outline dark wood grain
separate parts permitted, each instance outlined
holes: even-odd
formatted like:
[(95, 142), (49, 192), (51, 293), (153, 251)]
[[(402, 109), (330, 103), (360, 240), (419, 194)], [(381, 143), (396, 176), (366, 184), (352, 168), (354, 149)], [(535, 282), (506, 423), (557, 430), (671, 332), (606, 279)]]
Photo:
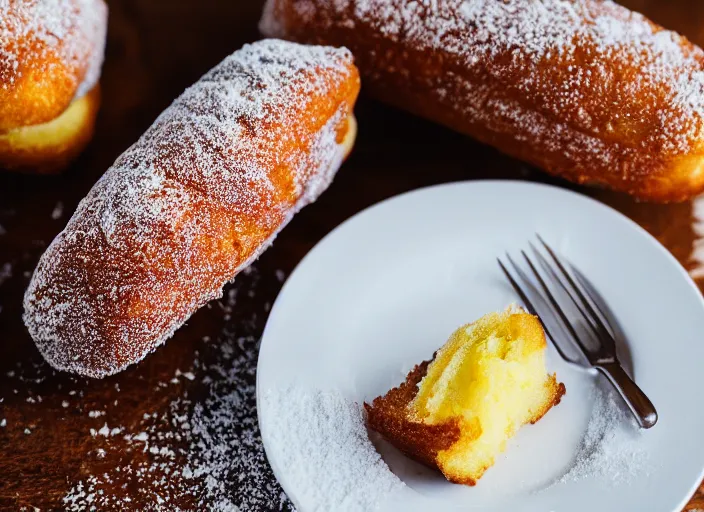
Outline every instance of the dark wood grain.
[[(195, 405), (204, 396), (198, 382), (185, 380), (176, 385), (159, 388), (158, 383), (171, 380), (176, 369), (188, 368), (196, 356), (206, 362), (214, 344), (202, 341), (207, 335), (215, 340), (223, 329), (240, 329), (253, 339), (261, 333), (266, 315), (251, 313), (265, 311), (281, 287), (274, 271), (290, 272), (312, 246), (343, 220), (379, 200), (423, 186), (464, 179), (515, 178), (550, 182), (588, 193), (621, 210), (654, 234), (687, 267), (694, 239), (691, 204), (665, 205), (640, 204), (618, 194), (584, 189), (562, 183), (463, 136), (362, 98), (357, 109), (360, 131), (356, 149), (324, 197), (300, 213), (257, 264), (261, 278), (254, 297), (240, 302), (230, 318), (218, 304), (201, 310), (163, 348), (120, 375), (99, 381), (80, 379), (51, 371), (41, 359), (21, 322), (22, 296), (31, 272), (43, 250), (63, 226), (81, 198), (118, 155), (134, 142), (173, 98), (215, 64), (244, 43), (258, 38), (257, 26), (261, 1), (174, 0), (111, 0), (107, 54), (102, 81), (104, 96), (95, 138), (81, 158), (61, 177), (35, 177), (0, 173), (0, 269), (11, 268), (11, 276), (0, 277), (0, 414), (8, 423), (0, 432), (0, 510), (62, 508), (62, 498), (75, 482), (117, 464), (136, 465), (150, 454), (137, 451), (116, 450), (103, 460), (92, 455), (97, 441), (86, 433), (97, 424), (86, 412), (95, 409), (106, 410), (110, 425), (138, 426), (145, 412), (165, 411), (173, 400), (187, 392)], [(686, 1), (631, 0), (625, 3), (704, 44), (704, 3)], [(130, 508), (147, 509), (150, 504), (133, 482), (112, 491), (134, 498)], [(704, 487), (700, 489), (685, 510), (704, 509)], [(177, 501), (184, 507), (194, 506), (194, 496), (180, 496)], [(54, 220), (51, 214), (60, 201), (64, 215)], [(61, 405), (71, 396), (71, 408)]]

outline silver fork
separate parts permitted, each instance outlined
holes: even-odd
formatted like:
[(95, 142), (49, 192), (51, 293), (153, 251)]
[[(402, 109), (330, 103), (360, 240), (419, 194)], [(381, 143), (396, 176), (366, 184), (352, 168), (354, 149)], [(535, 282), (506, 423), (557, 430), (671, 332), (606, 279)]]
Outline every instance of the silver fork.
[[(553, 264), (531, 243), (529, 245), (543, 272), (541, 272), (525, 251), (521, 251), (529, 269), (542, 290), (540, 292), (526, 273), (507, 253), (506, 257), (518, 279), (514, 278), (500, 258), (497, 258), (499, 265), (513, 287), (529, 311), (540, 318), (546, 333), (562, 358), (570, 363), (589, 368), (595, 368), (601, 372), (621, 395), (641, 428), (650, 428), (656, 424), (658, 417), (652, 402), (623, 369), (617, 357), (614, 336), (607, 327), (608, 317), (604, 312), (606, 308), (599, 305), (600, 299), (586, 284), (584, 279), (572, 266), (557, 255), (538, 234), (538, 239), (544, 248)], [(538, 309), (542, 309), (564, 327), (564, 333), (579, 350), (585, 360), (578, 361), (568, 356), (558, 341), (557, 332), (550, 332), (543, 317), (538, 313)], [(570, 311), (584, 322), (571, 321), (566, 313), (567, 307), (560, 305), (554, 290), (557, 286), (571, 300)], [(595, 346), (588, 346), (583, 338), (589, 336), (596, 341)], [(536, 307), (537, 301), (535, 297), (541, 299), (541, 308)], [(574, 279), (567, 267), (572, 268), (575, 273)], [(579, 324), (583, 324), (585, 328), (580, 334)]]

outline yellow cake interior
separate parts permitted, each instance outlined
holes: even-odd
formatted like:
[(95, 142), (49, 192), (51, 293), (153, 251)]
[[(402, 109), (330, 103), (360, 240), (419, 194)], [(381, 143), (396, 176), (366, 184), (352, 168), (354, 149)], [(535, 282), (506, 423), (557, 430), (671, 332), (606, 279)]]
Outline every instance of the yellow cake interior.
[(439, 469), (450, 481), (473, 485), (494, 462), (496, 456), (505, 449), (507, 440), (524, 424), (537, 422), (553, 405), (558, 404), (565, 391), (564, 385), (557, 382), (555, 374), (547, 374), (545, 362), (546, 339), (538, 318), (518, 308), (509, 308), (505, 312), (488, 314), (477, 321), (459, 328), (436, 354), (431, 362), (418, 365), (408, 376), (405, 383), (367, 405), (369, 425), (410, 456)]
[(352, 150), (356, 139), (357, 133), (357, 122), (355, 116), (352, 114), (350, 114), (347, 119), (347, 129), (344, 136), (342, 143), (344, 154), (344, 158), (348, 157)]
[(91, 138), (100, 99), (100, 89), (97, 85), (84, 96), (73, 101), (64, 112), (54, 119), (42, 124), (19, 127), (0, 134), (0, 167), (23, 170), (25, 169), (37, 172), (49, 172), (63, 167), (81, 151)]
[(547, 375), (545, 361), (546, 340), (539, 319), (520, 310), (508, 310), (502, 313), (490, 313), (474, 323), (459, 328), (438, 352), (418, 387), (418, 393), (409, 406), (417, 419), (430, 424), (442, 423), (452, 418), (460, 418), (461, 438), (449, 449), (438, 453), (438, 464), (446, 474), (456, 475), (461, 479), (478, 479), (485, 469), (493, 465), (495, 456), (505, 449), (506, 441), (525, 423), (537, 421), (563, 394), (554, 374)]

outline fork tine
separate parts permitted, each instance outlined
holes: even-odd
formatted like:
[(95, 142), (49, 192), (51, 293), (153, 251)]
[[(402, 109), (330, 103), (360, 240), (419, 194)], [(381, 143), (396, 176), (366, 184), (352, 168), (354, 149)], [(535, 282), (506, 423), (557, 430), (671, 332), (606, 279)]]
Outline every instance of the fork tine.
[[(550, 339), (553, 345), (563, 359), (568, 362), (574, 364), (579, 365), (579, 363), (567, 355), (556, 341), (556, 339), (551, 333), (525, 292), (512, 276), (499, 257), (497, 261), (503, 272), (506, 276), (512, 286), (528, 309), (530, 313), (536, 316), (541, 323), (545, 332)], [(530, 282), (527, 277), (520, 268), (517, 266), (508, 253), (505, 255), (519, 276), (525, 283), (530, 284)]]
[(501, 259), (497, 257), (497, 261), (503, 272), (509, 281), (512, 286), (529, 310), (531, 314), (537, 315), (537, 312), (535, 308), (528, 298), (526, 294), (520, 286), (506, 268)]
[(588, 350), (580, 340), (577, 334), (569, 320), (557, 301), (544, 279), (528, 256), (525, 251), (521, 251), (522, 254), (541, 286), (545, 294), (548, 298), (552, 306), (559, 316), (571, 336), (572, 340), (582, 353), (582, 354), (588, 361), (590, 358)]
[[(614, 343), (613, 338), (608, 330), (602, 321), (601, 317), (596, 313), (591, 304), (584, 295), (580, 289), (555, 253), (542, 238), (539, 234), (536, 234), (537, 238), (545, 248), (581, 302), (583, 306), (589, 313), (591, 318), (587, 316), (583, 309), (578, 306), (579, 311), (592, 328), (602, 344), (607, 343), (612, 347)], [(574, 300), (571, 293), (565, 288), (568, 295)], [(557, 280), (563, 285), (562, 280)], [(603, 315), (603, 312), (599, 312)]]
[(569, 298), (581, 315), (599, 341), (601, 337), (599, 330), (592, 320), (583, 309), (583, 307), (562, 279), (539, 250), (529, 241), (529, 245), (534, 255), (546, 273), (549, 274), (553, 282), (559, 284), (562, 289)]
[(615, 339), (619, 336), (621, 331), (612, 314), (604, 303), (603, 300), (594, 289), (590, 282), (584, 277), (578, 269), (570, 265), (570, 267), (577, 281), (590, 299), (595, 308), (596, 312), (601, 314), (601, 319), (611, 336), (608, 341), (611, 345), (610, 349), (615, 350)]

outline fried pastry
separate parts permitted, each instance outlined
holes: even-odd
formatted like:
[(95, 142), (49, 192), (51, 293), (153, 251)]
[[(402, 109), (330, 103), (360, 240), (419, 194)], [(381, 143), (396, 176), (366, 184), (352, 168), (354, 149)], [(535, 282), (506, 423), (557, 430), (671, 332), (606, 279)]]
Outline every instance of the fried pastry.
[(55, 239), (40, 260), (25, 295), (24, 322), (43, 356), (55, 368), (93, 377), (109, 376), (142, 359), (166, 340), (203, 304), (221, 295), (223, 285), (258, 257), (299, 209), (316, 199), (327, 188), (354, 141), (355, 125), (351, 112), (359, 89), (359, 76), (347, 49), (306, 46), (269, 39), (245, 47), (225, 59), (180, 96), (130, 149), (121, 155), (79, 205), (65, 229)]
[(408, 375), (405, 382), (366, 406), (369, 426), (406, 454), (427, 465), (439, 469), (451, 482), (473, 485), (494, 462), (496, 456), (504, 450), (506, 442), (523, 424), (536, 422), (560, 401), (565, 392), (564, 385), (546, 373), (544, 356), (546, 341), (539, 319), (519, 309), (509, 309), (501, 313), (493, 313), (457, 330), (432, 359), (415, 367)]
[(609, 0), (442, 0), (425, 2), (412, 0), (268, 0), (260, 27), (265, 34), (300, 41), (344, 45), (353, 51), (367, 91), (374, 97), (464, 133), (554, 174), (579, 183), (598, 184), (651, 201), (678, 201), (693, 197), (704, 189), (704, 51), (682, 37)]
[(100, 101), (99, 77), (103, 60), (107, 23), (107, 8), (102, 0), (7, 0), (0, 3), (0, 168), (41, 173), (57, 172), (66, 167), (84, 148), (91, 138)]

